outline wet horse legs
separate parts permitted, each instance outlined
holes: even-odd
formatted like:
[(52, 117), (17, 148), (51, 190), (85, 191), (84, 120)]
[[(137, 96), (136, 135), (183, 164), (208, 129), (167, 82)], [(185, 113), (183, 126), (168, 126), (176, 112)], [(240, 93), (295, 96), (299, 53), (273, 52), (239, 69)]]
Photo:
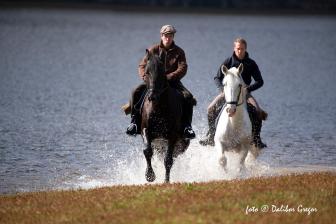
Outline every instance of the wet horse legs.
[(146, 174), (145, 174), (147, 182), (152, 182), (154, 181), (156, 177), (151, 164), (151, 159), (153, 155), (153, 150), (151, 146), (151, 144), (150, 142), (146, 144), (146, 149), (143, 151), (146, 159), (147, 165)]
[(165, 182), (168, 183), (170, 182), (170, 171), (173, 164), (173, 155), (174, 145), (176, 144), (172, 144), (169, 140), (168, 145), (168, 147), (164, 161), (164, 163), (166, 171), (165, 178)]

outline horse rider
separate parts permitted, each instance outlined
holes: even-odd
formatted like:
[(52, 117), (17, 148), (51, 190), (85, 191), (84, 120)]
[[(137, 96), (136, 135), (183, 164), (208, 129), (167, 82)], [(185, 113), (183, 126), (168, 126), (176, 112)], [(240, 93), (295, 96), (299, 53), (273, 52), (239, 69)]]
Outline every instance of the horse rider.
[[(160, 43), (154, 45), (149, 48), (149, 51), (160, 56), (164, 56), (165, 73), (170, 87), (174, 88), (183, 97), (182, 110), (182, 126), (183, 137), (187, 139), (191, 139), (195, 138), (195, 133), (191, 126), (193, 112), (193, 108), (196, 104), (196, 101), (190, 91), (185, 88), (181, 82), (181, 79), (187, 74), (187, 64), (184, 50), (175, 44), (174, 37), (176, 30), (172, 25), (163, 25), (160, 31), (161, 39)], [(125, 132), (129, 135), (133, 135), (140, 134), (141, 116), (140, 112), (142, 103), (147, 90), (147, 87), (145, 81), (133, 90), (130, 103), (131, 109), (131, 123)], [(140, 78), (144, 81), (146, 76), (145, 69), (147, 61), (146, 56), (140, 62), (138, 71)]]
[[(258, 104), (254, 98), (251, 94), (251, 92), (256, 90), (263, 86), (264, 82), (257, 64), (254, 60), (250, 58), (248, 52), (246, 51), (247, 47), (247, 42), (242, 38), (238, 38), (234, 40), (233, 52), (232, 56), (227, 58), (221, 65), (214, 79), (217, 86), (220, 92), (210, 104), (207, 109), (208, 120), (208, 124), (209, 128), (206, 136), (202, 138), (199, 142), (202, 145), (214, 145), (214, 137), (216, 129), (216, 120), (222, 108), (225, 103), (225, 99), (223, 91), (223, 86), (222, 82), (224, 78), (224, 75), (221, 71), (221, 66), (225, 65), (228, 69), (232, 67), (238, 67), (241, 62), (244, 67), (242, 74), (241, 73), (242, 78), (246, 85), (247, 95), (246, 97), (249, 116), (252, 124), (252, 142), (256, 147), (261, 148), (268, 147), (262, 141), (260, 135), (262, 124), (262, 120), (266, 120), (268, 114), (260, 108)], [(254, 81), (252, 84), (252, 77)]]

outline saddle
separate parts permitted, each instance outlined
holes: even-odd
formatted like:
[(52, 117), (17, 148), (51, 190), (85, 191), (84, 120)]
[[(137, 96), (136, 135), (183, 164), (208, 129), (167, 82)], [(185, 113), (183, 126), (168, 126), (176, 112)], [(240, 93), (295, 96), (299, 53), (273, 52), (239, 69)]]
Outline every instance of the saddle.
[[(130, 114), (131, 114), (132, 107), (131, 106), (130, 102), (129, 102), (125, 104), (121, 107), (122, 111), (124, 111), (124, 112), (126, 116)], [(196, 106), (197, 104), (197, 100), (193, 97), (191, 98), (189, 98), (187, 99), (188, 103), (192, 105), (192, 106)], [(141, 97), (142, 99), (140, 101), (144, 98), (142, 97), (145, 97), (147, 93), (147, 91), (145, 91), (145, 92)], [(266, 112), (266, 116), (267, 118), (267, 114)], [(140, 106), (139, 111), (141, 108)]]
[[(147, 90), (143, 92), (140, 98), (139, 102), (137, 102), (134, 106), (135, 109), (141, 112), (142, 107), (144, 102), (144, 99), (148, 93), (148, 90)], [(121, 107), (125, 114), (126, 115), (131, 114), (132, 108), (131, 103), (129, 102), (125, 104)]]
[[(141, 114), (142, 109), (144, 102), (144, 98), (148, 95), (149, 91), (147, 90), (143, 92), (138, 102), (134, 105), (134, 109), (140, 112), (138, 113)], [(129, 102), (125, 104), (121, 107), (124, 112), (126, 116), (132, 112), (132, 107), (130, 102)]]

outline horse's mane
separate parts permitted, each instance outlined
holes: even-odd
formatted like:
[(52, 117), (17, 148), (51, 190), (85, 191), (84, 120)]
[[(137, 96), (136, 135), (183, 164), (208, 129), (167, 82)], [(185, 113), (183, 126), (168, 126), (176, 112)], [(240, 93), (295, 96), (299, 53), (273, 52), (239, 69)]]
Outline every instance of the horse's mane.
[(163, 59), (161, 54), (161, 56), (157, 54), (155, 54), (155, 53), (148, 50), (146, 50), (146, 58), (147, 60), (146, 69), (152, 69), (156, 67), (162, 67), (163, 65)]
[(151, 91), (159, 92), (168, 85), (167, 80), (167, 78), (165, 74), (165, 67), (161, 56), (148, 50), (146, 50), (146, 55), (147, 61), (145, 69), (146, 76), (146, 80), (145, 81), (147, 85), (148, 89), (153, 90)]

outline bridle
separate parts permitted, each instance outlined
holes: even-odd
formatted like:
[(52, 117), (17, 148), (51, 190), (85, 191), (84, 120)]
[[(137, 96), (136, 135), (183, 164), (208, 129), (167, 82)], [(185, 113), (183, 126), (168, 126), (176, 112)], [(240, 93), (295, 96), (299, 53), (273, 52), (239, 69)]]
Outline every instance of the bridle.
[(240, 104), (239, 102), (241, 93), (242, 85), (241, 83), (239, 86), (239, 93), (236, 101), (232, 101), (226, 102), (224, 106), (226, 106), (228, 104), (238, 106), (242, 105), (244, 103), (243, 100)]

